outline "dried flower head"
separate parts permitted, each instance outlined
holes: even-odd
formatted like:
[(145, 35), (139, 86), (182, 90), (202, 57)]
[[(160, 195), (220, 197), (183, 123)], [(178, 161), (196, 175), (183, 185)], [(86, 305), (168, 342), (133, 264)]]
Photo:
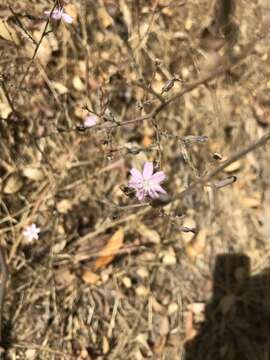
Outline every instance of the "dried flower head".
[(27, 226), (23, 233), (28, 242), (32, 242), (34, 240), (38, 240), (40, 231), (40, 228), (37, 227), (36, 224), (32, 224), (28, 226)]
[(52, 11), (44, 11), (44, 15), (47, 17), (51, 16), (50, 17), (50, 18), (58, 21), (59, 20), (64, 19), (62, 20), (69, 24), (73, 22), (73, 18), (71, 16), (64, 12), (63, 8), (60, 9), (55, 9), (51, 12)]
[(153, 170), (153, 162), (146, 162), (142, 172), (135, 168), (132, 168), (130, 172), (131, 174), (131, 178), (128, 185), (131, 188), (135, 189), (136, 193), (136, 197), (141, 201), (145, 199), (148, 196), (152, 198), (159, 198), (159, 193), (166, 194), (166, 191), (159, 184), (164, 181), (166, 177), (163, 171), (156, 172), (154, 175)]

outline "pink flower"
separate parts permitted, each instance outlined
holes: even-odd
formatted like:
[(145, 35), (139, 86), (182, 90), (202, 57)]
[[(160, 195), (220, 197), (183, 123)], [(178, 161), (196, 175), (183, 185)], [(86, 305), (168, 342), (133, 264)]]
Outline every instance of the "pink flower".
[(23, 233), (23, 235), (27, 238), (28, 242), (32, 242), (34, 240), (38, 240), (40, 231), (40, 228), (37, 227), (36, 224), (32, 224), (29, 226), (27, 226)]
[(166, 192), (160, 185), (161, 182), (165, 180), (166, 177), (163, 171), (160, 171), (154, 174), (153, 173), (153, 162), (146, 162), (143, 169), (142, 173), (138, 170), (136, 168), (132, 168), (130, 172), (131, 174), (131, 178), (128, 184), (129, 187), (135, 189), (136, 193), (136, 197), (141, 201), (145, 199), (145, 197), (149, 196), (152, 198), (158, 198), (160, 193), (166, 194)]
[(90, 116), (86, 116), (86, 118), (84, 120), (84, 127), (88, 128), (96, 125), (97, 124), (97, 120), (98, 120), (97, 116), (93, 115), (88, 115)]
[(59, 9), (55, 9), (51, 12), (52, 11), (44, 11), (44, 15), (47, 17), (51, 16), (50, 17), (55, 20), (59, 20), (63, 19), (65, 22), (69, 24), (73, 22), (73, 18), (71, 16), (64, 12), (63, 8)]

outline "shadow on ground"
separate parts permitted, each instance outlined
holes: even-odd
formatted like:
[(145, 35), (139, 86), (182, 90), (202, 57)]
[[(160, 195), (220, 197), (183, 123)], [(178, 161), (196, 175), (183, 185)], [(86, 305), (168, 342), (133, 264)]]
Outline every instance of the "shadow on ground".
[(265, 270), (262, 274), (250, 276), (250, 261), (249, 257), (243, 254), (229, 254), (217, 256), (213, 279), (213, 295), (211, 301), (206, 305), (205, 320), (203, 324), (200, 328), (195, 338), (186, 343), (184, 360), (214, 360), (218, 359), (235, 360), (265, 360), (270, 359), (270, 269)]

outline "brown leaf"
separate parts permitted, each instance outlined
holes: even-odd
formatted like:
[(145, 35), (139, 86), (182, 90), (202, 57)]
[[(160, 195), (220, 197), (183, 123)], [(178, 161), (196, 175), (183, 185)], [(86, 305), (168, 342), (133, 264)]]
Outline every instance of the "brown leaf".
[(7, 179), (4, 186), (3, 191), (6, 194), (12, 194), (17, 192), (22, 188), (23, 184), (23, 182), (21, 178), (18, 174), (11, 174)]
[(242, 206), (246, 208), (256, 208), (261, 206), (261, 200), (259, 196), (257, 197), (240, 197), (239, 200)]
[(103, 354), (107, 354), (109, 352), (110, 348), (108, 340), (104, 335), (102, 341), (102, 346)]
[(186, 246), (186, 252), (189, 258), (193, 261), (197, 258), (196, 257), (203, 253), (205, 249), (206, 245), (206, 241), (208, 233), (208, 229), (206, 228), (205, 228), (201, 230), (200, 231), (196, 237)]
[(100, 280), (100, 276), (99, 275), (94, 273), (94, 272), (87, 270), (83, 273), (82, 278), (87, 284), (95, 285), (93, 284), (95, 284)]
[(35, 166), (29, 165), (31, 166), (25, 167), (23, 168), (22, 173), (25, 177), (31, 180), (35, 181), (39, 181), (43, 180), (44, 176), (44, 174), (41, 168)]
[(139, 223), (136, 227), (136, 231), (137, 231), (145, 238), (151, 242), (156, 244), (160, 243), (160, 236), (156, 230), (150, 229), (145, 225), (141, 223)]
[(99, 256), (95, 263), (95, 269), (100, 269), (100, 268), (105, 266), (111, 262), (117, 254), (118, 250), (122, 247), (124, 239), (124, 232), (122, 228), (119, 228), (113, 235), (109, 240), (103, 249), (100, 251)]
[(143, 137), (142, 144), (146, 147), (151, 145), (153, 141), (152, 141), (151, 137), (150, 137), (146, 135)]
[(163, 335), (159, 335), (161, 336), (158, 336), (155, 342), (153, 350), (156, 355), (160, 355), (164, 352), (165, 344), (166, 346), (166, 341), (167, 337)]
[(201, 302), (196, 302), (192, 303), (187, 306), (188, 310), (192, 311), (195, 314), (199, 314), (205, 311), (205, 303)]
[(2, 19), (0, 19), (0, 37), (8, 41), (14, 42), (15, 44), (19, 45), (20, 42), (16, 33), (14, 29), (8, 24), (6, 20)]
[(168, 317), (164, 316), (161, 319), (159, 329), (159, 334), (163, 336), (166, 336), (168, 334), (170, 330), (170, 326)]
[(72, 204), (70, 200), (66, 199), (62, 199), (62, 200), (58, 202), (56, 207), (58, 212), (62, 214), (65, 214), (69, 212), (72, 208)]
[(8, 115), (12, 112), (12, 110), (8, 101), (5, 94), (4, 93), (2, 89), (0, 89), (0, 116), (5, 119), (9, 116)]
[(197, 331), (194, 327), (193, 322), (193, 315), (192, 311), (186, 311), (184, 314), (184, 321), (185, 333), (185, 337), (184, 342), (190, 341), (191, 340), (197, 335)]
[(191, 340), (197, 335), (198, 331), (194, 326), (195, 323), (201, 323), (205, 321), (205, 303), (192, 303), (188, 305), (188, 311), (185, 312), (184, 316), (184, 320), (185, 334), (186, 336), (184, 341), (186, 342)]
[(105, 29), (113, 24), (113, 20), (106, 10), (105, 8), (101, 7), (97, 10), (97, 18), (99, 22), (103, 29)]
[(154, 312), (161, 314), (165, 314), (166, 310), (166, 308), (157, 301), (155, 297), (151, 296), (151, 304)]
[(239, 161), (236, 161), (231, 164), (224, 169), (224, 170), (226, 173), (230, 173), (240, 170), (242, 166), (243, 165), (241, 160), (237, 160)]
[(197, 323), (201, 323), (205, 321), (205, 307), (206, 307), (205, 303), (200, 302), (196, 302), (188, 305), (188, 310), (192, 312), (193, 314), (193, 322), (199, 324)]

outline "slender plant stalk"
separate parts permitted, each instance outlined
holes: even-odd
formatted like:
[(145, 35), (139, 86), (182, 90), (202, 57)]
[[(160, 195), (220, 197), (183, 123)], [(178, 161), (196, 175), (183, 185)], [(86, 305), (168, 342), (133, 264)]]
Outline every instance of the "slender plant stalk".
[(0, 244), (0, 254), (1, 276), (0, 295), (0, 345), (2, 344), (3, 340), (3, 332), (2, 334), (3, 326), (3, 310), (4, 300), (6, 289), (6, 284), (8, 277), (8, 268), (6, 263), (4, 250), (2, 246)]

